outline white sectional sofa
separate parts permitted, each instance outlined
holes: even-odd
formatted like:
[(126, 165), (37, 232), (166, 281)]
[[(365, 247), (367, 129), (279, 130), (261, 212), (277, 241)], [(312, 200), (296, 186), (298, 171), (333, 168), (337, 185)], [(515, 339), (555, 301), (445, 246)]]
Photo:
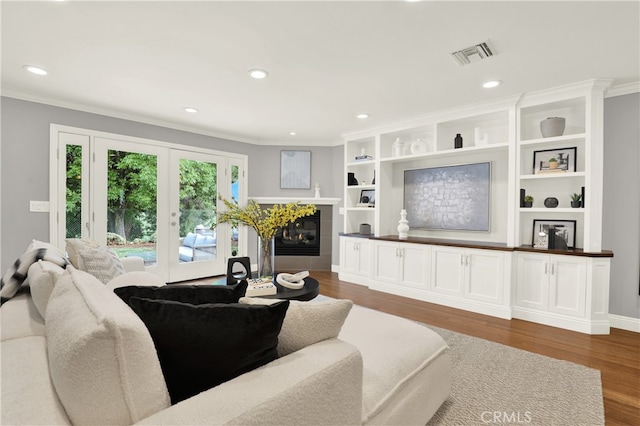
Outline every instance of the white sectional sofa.
[[(420, 324), (354, 305), (338, 336), (319, 341), (172, 406), (153, 342), (143, 322), (112, 290), (113, 286), (132, 285), (155, 280), (139, 272), (121, 275), (116, 283), (104, 284), (91, 275), (70, 266), (65, 272), (59, 267), (40, 260), (29, 269), (28, 284), (41, 299), (37, 304), (29, 291), (23, 291), (3, 304), (0, 312), (1, 348), (1, 408), (0, 423), (4, 425), (115, 424), (275, 424), (281, 425), (413, 424), (425, 425), (449, 394), (451, 383), (451, 365), (447, 346), (440, 336)], [(51, 296), (45, 301), (39, 287), (44, 279), (52, 284)]]

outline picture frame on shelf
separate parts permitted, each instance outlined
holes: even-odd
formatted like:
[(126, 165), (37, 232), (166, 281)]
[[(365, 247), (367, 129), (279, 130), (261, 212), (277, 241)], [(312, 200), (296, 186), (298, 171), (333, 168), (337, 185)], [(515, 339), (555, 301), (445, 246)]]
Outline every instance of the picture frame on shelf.
[(283, 150), (281, 152), (281, 189), (311, 189), (311, 151)]
[(533, 174), (543, 174), (572, 173), (576, 171), (576, 165), (577, 147), (568, 147), (566, 148), (559, 148), (544, 150), (538, 150), (533, 152)]
[(375, 206), (375, 189), (362, 189), (360, 195), (359, 201), (357, 204), (358, 207), (371, 207)]
[(552, 220), (534, 219), (533, 221), (532, 244), (534, 248), (548, 248), (548, 241), (547, 236), (549, 227), (555, 227), (557, 235), (563, 238), (567, 244), (567, 248), (571, 249), (575, 248), (576, 240), (576, 220)]

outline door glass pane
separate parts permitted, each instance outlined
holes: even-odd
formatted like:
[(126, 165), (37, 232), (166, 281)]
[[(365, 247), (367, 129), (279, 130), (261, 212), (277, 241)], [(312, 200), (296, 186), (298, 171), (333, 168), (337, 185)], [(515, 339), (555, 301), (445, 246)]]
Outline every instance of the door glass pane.
[[(236, 165), (231, 165), (231, 196), (233, 201), (239, 201), (239, 167)], [(231, 256), (237, 256), (239, 251), (238, 250), (238, 226), (231, 226), (231, 239), (230, 243), (231, 251)]]
[(180, 231), (179, 262), (205, 261), (217, 259), (217, 234), (216, 230), (217, 192), (217, 164), (208, 162), (188, 159), (180, 159), (180, 191), (179, 198), (180, 218), (179, 223)]
[(66, 145), (66, 233), (65, 238), (82, 238), (82, 173), (82, 146), (78, 145)]
[(121, 257), (138, 256), (144, 258), (146, 266), (156, 265), (157, 209), (157, 156), (153, 155), (113, 150), (108, 150), (107, 224), (107, 245), (111, 248)]

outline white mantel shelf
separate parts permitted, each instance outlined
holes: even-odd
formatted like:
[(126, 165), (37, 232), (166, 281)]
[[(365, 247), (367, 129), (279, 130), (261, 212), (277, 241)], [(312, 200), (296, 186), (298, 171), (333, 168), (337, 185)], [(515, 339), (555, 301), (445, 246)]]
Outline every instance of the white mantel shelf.
[(330, 205), (335, 205), (341, 202), (341, 198), (330, 198), (322, 197), (318, 198), (310, 197), (249, 197), (247, 198), (252, 199), (261, 204), (284, 204), (292, 202), (298, 202), (301, 204)]

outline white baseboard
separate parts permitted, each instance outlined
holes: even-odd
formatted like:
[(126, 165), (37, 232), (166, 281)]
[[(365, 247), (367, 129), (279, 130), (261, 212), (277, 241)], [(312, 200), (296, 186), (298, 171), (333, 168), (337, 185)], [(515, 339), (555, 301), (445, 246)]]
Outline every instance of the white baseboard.
[(609, 314), (609, 319), (611, 327), (625, 330), (640, 333), (640, 318), (635, 318), (622, 316), (611, 314)]

